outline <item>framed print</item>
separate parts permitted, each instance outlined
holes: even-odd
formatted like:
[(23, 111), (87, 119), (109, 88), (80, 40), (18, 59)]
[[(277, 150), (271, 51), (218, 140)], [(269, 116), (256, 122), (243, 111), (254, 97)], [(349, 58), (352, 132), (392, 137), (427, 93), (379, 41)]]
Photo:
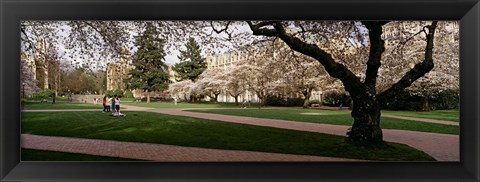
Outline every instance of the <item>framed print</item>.
[(480, 6), (477, 0), (453, 1), (449, 0), (427, 1), (283, 1), (133, 1), (129, 0), (107, 1), (1, 1), (0, 122), (0, 177), (1, 181), (140, 181), (144, 180), (163, 181), (395, 181), (479, 181), (478, 135), (479, 31)]

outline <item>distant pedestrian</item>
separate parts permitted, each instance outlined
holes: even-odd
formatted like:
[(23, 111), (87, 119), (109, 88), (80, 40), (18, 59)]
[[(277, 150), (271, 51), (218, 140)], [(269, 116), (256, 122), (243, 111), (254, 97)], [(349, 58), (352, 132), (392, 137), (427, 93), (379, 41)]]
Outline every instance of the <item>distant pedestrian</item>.
[(120, 114), (120, 99), (121, 98), (117, 97), (115, 99), (115, 109), (118, 115)]
[(242, 104), (242, 108), (246, 108), (247, 101), (245, 99)]
[(105, 95), (102, 100), (103, 110), (102, 112), (106, 112), (107, 110), (107, 104), (106, 106), (107, 102), (107, 98)]
[(115, 112), (115, 108), (116, 102), (115, 97), (112, 97), (111, 100), (111, 109), (113, 115)]

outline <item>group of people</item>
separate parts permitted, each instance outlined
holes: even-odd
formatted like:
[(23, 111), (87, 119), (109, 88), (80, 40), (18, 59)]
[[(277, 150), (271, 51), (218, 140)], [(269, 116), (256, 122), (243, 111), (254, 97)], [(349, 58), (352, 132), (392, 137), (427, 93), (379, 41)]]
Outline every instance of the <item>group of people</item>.
[(103, 107), (104, 107), (102, 112), (111, 112), (113, 116), (126, 116), (126, 115), (121, 113), (120, 110), (120, 98), (117, 96), (112, 97), (107, 99), (107, 95), (106, 97), (105, 95), (102, 101)]

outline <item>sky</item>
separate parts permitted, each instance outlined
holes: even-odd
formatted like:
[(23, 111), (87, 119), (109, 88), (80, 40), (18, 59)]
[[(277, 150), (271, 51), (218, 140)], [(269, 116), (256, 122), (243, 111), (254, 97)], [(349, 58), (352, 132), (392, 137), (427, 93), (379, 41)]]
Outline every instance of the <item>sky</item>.
[[(59, 49), (60, 57), (61, 62), (64, 62), (64, 64), (70, 64), (70, 62), (78, 61), (80, 65), (85, 62), (81, 60), (89, 59), (95, 60), (100, 58), (98, 57), (88, 57), (88, 55), (84, 55), (78, 54), (79, 49), (75, 50), (70, 50), (64, 45), (60, 43), (58, 49)], [(174, 65), (180, 61), (177, 57), (180, 53), (174, 45), (167, 49), (167, 54), (165, 58), (165, 62), (170, 65)], [(68, 37), (71, 30), (69, 26), (63, 25), (65, 26), (58, 27), (58, 29), (63, 29), (63, 31), (57, 31), (58, 42), (63, 42)], [(237, 24), (231, 24), (228, 29), (236, 33), (250, 31), (249, 27), (245, 24), (241, 25)], [(134, 35), (135, 37), (138, 33), (135, 31), (130, 30), (130, 41), (127, 46), (134, 48), (130, 52), (132, 57), (137, 48), (133, 45)], [(98, 61), (101, 67), (105, 68), (107, 62), (111, 62), (114, 60), (108, 60), (106, 61)], [(96, 69), (100, 67), (93, 62), (90, 66), (91, 69)], [(212, 36), (225, 37), (227, 36), (225, 34), (221, 35), (212, 32)], [(224, 48), (222, 49), (215, 49), (220, 52), (225, 52), (229, 50)], [(199, 40), (199, 36), (192, 36), (197, 39), (197, 42), (202, 43)], [(205, 49), (202, 54), (206, 57)], [(87, 56), (87, 58), (82, 58), (82, 56)], [(208, 29), (210, 30), (205, 31), (212, 31), (212, 29)], [(202, 44), (201, 47), (206, 47)]]
[[(77, 54), (74, 53), (76, 52), (67, 48), (63, 44), (59, 44), (59, 52), (63, 52), (65, 54), (61, 54), (61, 61), (66, 62), (73, 60), (82, 60), (82, 58)], [(170, 48), (168, 52), (170, 53), (165, 57), (165, 62), (170, 65), (173, 65), (179, 62), (178, 56), (180, 53), (179, 51), (174, 49), (175, 48)], [(68, 26), (63, 26), (62, 28), (66, 31), (59, 31), (57, 34), (60, 39), (59, 43), (60, 42), (62, 42), (68, 36), (70, 29)], [(134, 32), (130, 32), (130, 37), (132, 41), (130, 42), (129, 43), (128, 47), (133, 47), (133, 50), (129, 50), (131, 51), (131, 57), (136, 50), (136, 48), (137, 47), (133, 46), (133, 37), (137, 35), (138, 34)], [(106, 67), (106, 63), (104, 61), (103, 63), (103, 67)], [(98, 65), (95, 66), (98, 67)]]

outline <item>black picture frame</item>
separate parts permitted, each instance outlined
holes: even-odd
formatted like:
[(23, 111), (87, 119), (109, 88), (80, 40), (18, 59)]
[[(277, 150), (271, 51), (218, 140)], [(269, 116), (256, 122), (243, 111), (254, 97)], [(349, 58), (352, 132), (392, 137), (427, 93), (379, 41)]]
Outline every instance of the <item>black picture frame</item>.
[[(0, 177), (0, 181), (387, 181), (458, 181), (467, 182), (479, 181), (479, 145), (479, 100), (480, 4), (478, 0), (345, 0), (183, 0), (176, 1), (168, 0), (117, 0), (113, 1), (105, 0), (0, 0), (0, 39), (1, 43), (0, 56)], [(209, 162), (205, 163), (185, 162), (20, 162), (20, 84), (19, 79), (20, 61), (20, 20), (264, 20), (278, 20), (435, 20), (460, 20), (460, 77), (461, 98), (460, 117), (461, 121), (460, 130), (460, 162), (271, 162), (267, 163), (257, 162), (240, 163), (232, 162)]]

